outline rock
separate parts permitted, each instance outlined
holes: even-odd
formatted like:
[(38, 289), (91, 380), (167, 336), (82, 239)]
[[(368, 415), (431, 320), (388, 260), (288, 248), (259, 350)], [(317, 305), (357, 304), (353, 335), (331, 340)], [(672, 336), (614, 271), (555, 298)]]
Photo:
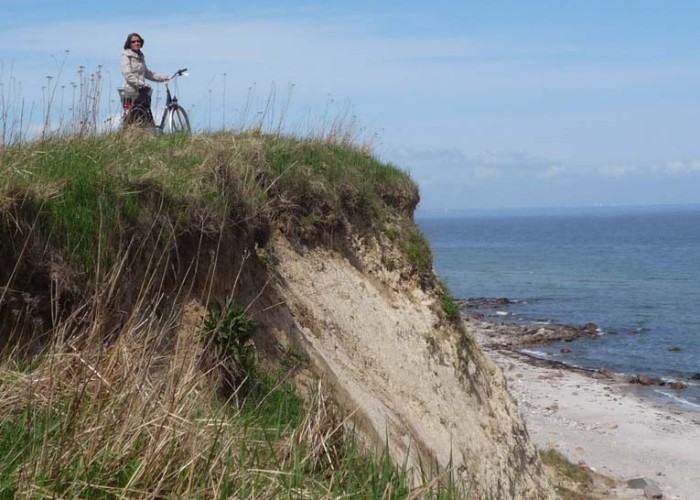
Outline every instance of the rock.
[(643, 489), (647, 484), (645, 479), (643, 478), (634, 478), (636, 479), (631, 479), (627, 481), (627, 486), (631, 489)]
[(676, 381), (669, 384), (669, 387), (673, 389), (679, 390), (683, 390), (688, 388), (688, 384), (683, 382), (677, 381)]
[(689, 378), (692, 380), (700, 380), (700, 373), (695, 373)]
[(642, 385), (663, 385), (661, 379), (641, 374), (639, 374), (631, 379), (631, 383), (636, 383)]
[(559, 410), (559, 406), (557, 402), (553, 402), (553, 403), (546, 407), (545, 408), (545, 409), (550, 411), (551, 412), (555, 412)]
[(654, 499), (663, 498), (663, 493), (659, 487), (652, 479), (644, 478), (636, 478), (627, 481), (627, 484), (630, 489), (640, 489), (644, 490), (644, 496), (647, 498)]
[(667, 351), (672, 352), (678, 352), (682, 351), (682, 348), (678, 347), (679, 346), (675, 346), (667, 349), (669, 350)]
[(644, 489), (644, 497), (651, 499), (659, 499), (663, 498), (663, 493), (659, 486), (654, 483), (650, 479), (650, 483)]
[(627, 481), (627, 486), (631, 489), (642, 489), (646, 488), (649, 484), (655, 484), (652, 479), (644, 478), (634, 478), (636, 479), (631, 479)]
[(560, 352), (565, 354), (573, 352), (571, 350), (571, 349), (566, 348), (562, 348), (561, 350), (560, 348)]
[(459, 300), (455, 302), (462, 308), (492, 309), (497, 308), (501, 306), (518, 303), (519, 301), (503, 297), (499, 298), (478, 297), (476, 298), (469, 298), (465, 300)]
[(587, 322), (582, 328), (585, 332), (592, 333), (597, 333), (599, 329), (599, 328), (597, 324), (592, 322)]

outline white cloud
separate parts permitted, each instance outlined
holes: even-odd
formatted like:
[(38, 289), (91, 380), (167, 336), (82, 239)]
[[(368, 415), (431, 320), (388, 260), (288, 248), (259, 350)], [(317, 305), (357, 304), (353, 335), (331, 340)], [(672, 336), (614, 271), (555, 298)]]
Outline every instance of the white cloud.
[(476, 153), (466, 153), (456, 149), (444, 150), (415, 150), (406, 149), (398, 151), (390, 152), (386, 157), (391, 161), (408, 170), (419, 180), (423, 179), (434, 182), (438, 179), (449, 181), (474, 182), (488, 179), (503, 178), (517, 179), (528, 178), (556, 177), (565, 173), (567, 169), (558, 162), (539, 158), (528, 152), (500, 152), (484, 151)]
[(610, 166), (603, 166), (598, 168), (598, 172), (601, 176), (606, 177), (621, 177), (627, 175), (633, 174), (639, 172), (639, 168), (634, 166), (628, 165), (612, 165)]
[(645, 176), (679, 176), (700, 173), (700, 160), (696, 159), (686, 159), (684, 160), (670, 160), (664, 163), (648, 165), (615, 165), (598, 167), (597, 171), (600, 176), (614, 178), (636, 175)]
[[(577, 53), (582, 47), (568, 46), (545, 48), (500, 40), (464, 36), (399, 36), (382, 33), (361, 18), (310, 20), (299, 19), (235, 20), (182, 17), (159, 18), (140, 33), (147, 39), (145, 50), (152, 66), (159, 68), (176, 68), (182, 65), (196, 67), (203, 79), (229, 72), (231, 83), (238, 82), (245, 86), (252, 83), (291, 82), (311, 92), (332, 91), (344, 95), (370, 92), (376, 94), (398, 93), (406, 95), (420, 93), (424, 99), (433, 94), (437, 101), (443, 92), (470, 93), (488, 92), (492, 94), (534, 92), (540, 95), (547, 92), (570, 91), (590, 92), (594, 89), (628, 90), (632, 87), (653, 87), (672, 80), (697, 78), (699, 73), (695, 66), (669, 62), (663, 65), (657, 63), (612, 61), (591, 63), (569, 59), (565, 65), (550, 63), (548, 52)], [(115, 21), (91, 22), (59, 22), (49, 25), (9, 29), (0, 34), (0, 58), (45, 55), (69, 49), (77, 60), (105, 64), (118, 77), (118, 57), (128, 24), (120, 19)], [(19, 47), (15, 40), (23, 40)]]
[(663, 174), (676, 175), (700, 173), (700, 160), (696, 159), (692, 160), (676, 160), (670, 161), (663, 165), (654, 169), (655, 172)]

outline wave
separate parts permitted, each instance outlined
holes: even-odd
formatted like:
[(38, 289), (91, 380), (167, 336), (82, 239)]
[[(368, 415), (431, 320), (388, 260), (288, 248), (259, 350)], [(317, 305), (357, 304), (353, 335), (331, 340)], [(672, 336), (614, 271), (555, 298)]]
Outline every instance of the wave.
[(687, 407), (696, 411), (700, 411), (700, 404), (694, 402), (680, 396), (676, 393), (664, 390), (658, 389), (654, 389), (653, 392), (657, 393), (671, 400), (680, 406)]

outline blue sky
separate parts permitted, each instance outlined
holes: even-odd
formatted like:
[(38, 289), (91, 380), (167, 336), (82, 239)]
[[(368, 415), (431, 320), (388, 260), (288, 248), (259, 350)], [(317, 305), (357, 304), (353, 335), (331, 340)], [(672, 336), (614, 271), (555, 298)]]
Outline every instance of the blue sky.
[(302, 134), (329, 128), (336, 120), (357, 121), (361, 141), (371, 141), (377, 155), (409, 172), (421, 187), (422, 209), (455, 209), (687, 203), (700, 203), (700, 32), (700, 2), (624, 0), (476, 2), (352, 1), (343, 2), (261, 1), (151, 1), (134, 4), (96, 1), (0, 0), (0, 82), (3, 95), (41, 108), (43, 87), (66, 59), (60, 80), (68, 88), (80, 64), (92, 71), (101, 64), (104, 77), (103, 111), (115, 107), (116, 90), (120, 83), (119, 54), (127, 32), (137, 31), (147, 40), (144, 49), (151, 69), (167, 73), (186, 65), (192, 75), (178, 84), (179, 95), (200, 129), (241, 126), (255, 119), (273, 95), (274, 111), (266, 114), (269, 128), (283, 122), (286, 129)]

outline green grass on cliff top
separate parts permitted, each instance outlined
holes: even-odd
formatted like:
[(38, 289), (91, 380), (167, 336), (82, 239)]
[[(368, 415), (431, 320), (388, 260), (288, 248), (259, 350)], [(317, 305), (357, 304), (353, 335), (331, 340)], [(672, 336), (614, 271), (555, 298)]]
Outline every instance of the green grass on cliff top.
[(418, 201), (417, 188), (408, 176), (396, 167), (381, 162), (361, 148), (325, 141), (305, 140), (275, 135), (222, 133), (205, 136), (165, 136), (136, 132), (91, 137), (75, 137), (18, 145), (0, 151), (0, 211), (14, 214), (11, 219), (33, 225), (54, 248), (82, 267), (90, 269), (102, 258), (109, 260), (109, 249), (118, 247), (119, 236), (167, 216), (176, 231), (195, 226), (221, 230), (222, 224), (233, 223), (255, 230), (275, 225), (289, 236), (309, 241), (338, 232), (350, 226), (359, 231), (375, 230), (386, 220), (411, 214)]

